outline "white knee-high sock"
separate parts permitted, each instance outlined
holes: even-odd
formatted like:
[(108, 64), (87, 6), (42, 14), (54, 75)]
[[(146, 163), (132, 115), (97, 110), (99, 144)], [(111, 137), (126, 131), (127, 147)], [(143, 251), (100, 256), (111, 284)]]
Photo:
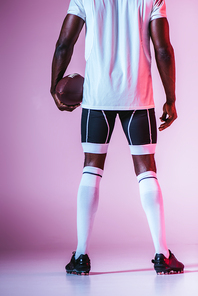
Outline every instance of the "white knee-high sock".
[(80, 184), (78, 192), (77, 203), (77, 231), (78, 243), (76, 252), (75, 256), (76, 260), (81, 254), (87, 254), (89, 241), (92, 228), (96, 211), (97, 211), (99, 198), (99, 186), (103, 171), (102, 169), (90, 166), (86, 166), (83, 170), (83, 175)]
[(151, 233), (156, 253), (162, 253), (165, 257), (169, 257), (169, 253), (166, 242), (165, 226), (164, 213), (163, 200), (161, 190), (155, 172), (151, 171), (147, 171), (137, 176), (138, 181), (139, 183), (140, 195), (143, 208), (146, 214)]

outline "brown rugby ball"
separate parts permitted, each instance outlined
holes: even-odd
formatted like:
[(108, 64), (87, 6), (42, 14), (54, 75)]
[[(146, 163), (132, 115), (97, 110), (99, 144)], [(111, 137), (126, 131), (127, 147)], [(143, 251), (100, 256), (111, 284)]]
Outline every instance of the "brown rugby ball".
[(83, 88), (84, 78), (79, 74), (75, 73), (66, 76), (59, 81), (56, 87), (56, 94), (59, 100), (63, 103), (69, 106), (72, 105), (80, 104), (82, 102), (83, 92)]

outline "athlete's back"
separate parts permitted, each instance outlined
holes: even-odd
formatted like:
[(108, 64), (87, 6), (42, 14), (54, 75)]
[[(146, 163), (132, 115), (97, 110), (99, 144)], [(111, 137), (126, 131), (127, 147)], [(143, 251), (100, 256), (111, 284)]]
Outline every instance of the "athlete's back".
[(149, 22), (153, 19), (166, 16), (165, 2), (162, 0), (83, 0), (71, 0), (68, 13), (75, 14), (84, 19), (86, 23), (86, 47), (85, 51), (86, 65), (83, 103), (82, 107), (88, 108), (109, 110), (116, 109), (122, 110), (127, 109), (142, 109), (154, 107), (152, 85), (150, 67), (151, 62), (150, 49), (150, 45)]

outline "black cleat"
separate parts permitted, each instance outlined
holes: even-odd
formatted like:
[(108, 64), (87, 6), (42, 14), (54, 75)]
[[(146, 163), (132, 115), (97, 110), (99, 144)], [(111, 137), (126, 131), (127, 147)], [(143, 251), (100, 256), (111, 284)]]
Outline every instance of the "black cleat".
[(179, 273), (183, 273), (184, 265), (176, 259), (176, 257), (172, 254), (170, 250), (169, 251), (170, 254), (168, 259), (162, 254), (156, 254), (154, 259), (150, 262), (154, 263), (154, 268), (157, 274), (164, 274)]
[(88, 275), (91, 267), (90, 264), (90, 260), (87, 254), (83, 255), (82, 253), (76, 260), (75, 257), (75, 252), (72, 252), (73, 255), (70, 262), (65, 266), (66, 272), (69, 274), (75, 274), (80, 275), (85, 274), (83, 275)]

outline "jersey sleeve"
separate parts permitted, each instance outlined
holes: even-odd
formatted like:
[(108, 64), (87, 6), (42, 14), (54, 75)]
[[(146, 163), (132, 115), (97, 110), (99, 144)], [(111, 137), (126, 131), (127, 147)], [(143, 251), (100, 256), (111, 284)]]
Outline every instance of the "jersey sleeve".
[(70, 14), (72, 14), (77, 16), (81, 18), (85, 21), (86, 17), (85, 11), (83, 3), (83, 0), (71, 0), (69, 6), (67, 13)]
[(166, 11), (166, 7), (165, 0), (154, 0), (153, 3), (153, 8), (151, 13), (150, 20), (151, 21), (158, 18), (167, 17)]

